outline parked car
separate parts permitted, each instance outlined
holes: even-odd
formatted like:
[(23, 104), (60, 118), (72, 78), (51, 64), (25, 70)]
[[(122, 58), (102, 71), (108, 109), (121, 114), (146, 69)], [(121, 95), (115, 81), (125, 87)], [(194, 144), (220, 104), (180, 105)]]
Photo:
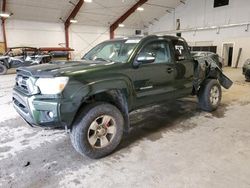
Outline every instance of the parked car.
[(208, 56), (212, 58), (220, 68), (222, 68), (224, 63), (224, 59), (217, 54), (212, 52), (206, 51), (191, 51), (192, 56), (195, 58)]
[(99, 158), (110, 154), (119, 144), (122, 138), (124, 131), (129, 131), (130, 127), (129, 112), (147, 105), (150, 105), (191, 95), (197, 95), (200, 108), (207, 111), (211, 111), (216, 110), (220, 103), (222, 95), (221, 89), (221, 85), (227, 89), (231, 87), (232, 81), (223, 74), (221, 69), (216, 65), (210, 57), (199, 58), (198, 60), (194, 60), (189, 52), (187, 44), (185, 40), (181, 38), (170, 36), (148, 36), (144, 38), (136, 38), (116, 39), (103, 42), (92, 49), (84, 56), (82, 61), (76, 61), (56, 63), (52, 63), (29, 67), (17, 68), (16, 83), (13, 90), (13, 103), (16, 110), (26, 122), (32, 126), (51, 127), (65, 127), (65, 129), (70, 131), (70, 136), (72, 144), (78, 153), (84, 154), (92, 158)]
[(250, 59), (247, 59), (244, 64), (243, 67), (243, 74), (245, 77), (246, 81), (250, 81)]
[(7, 70), (8, 69), (13, 68), (17, 68), (23, 66), (30, 66), (39, 64), (44, 63), (46, 63), (50, 61), (52, 57), (50, 54), (44, 54), (37, 49), (38, 48), (28, 47), (15, 47), (13, 48), (9, 48), (9, 50), (2, 56), (0, 56), (0, 75), (6, 74)]

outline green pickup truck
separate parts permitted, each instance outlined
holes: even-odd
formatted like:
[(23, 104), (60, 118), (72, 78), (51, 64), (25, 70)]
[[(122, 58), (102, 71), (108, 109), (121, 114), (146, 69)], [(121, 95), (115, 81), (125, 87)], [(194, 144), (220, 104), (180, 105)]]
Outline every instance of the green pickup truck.
[(221, 85), (227, 89), (232, 85), (232, 81), (225, 76), (222, 71), (210, 57), (202, 57), (195, 59), (191, 56), (187, 44), (183, 38), (171, 36), (153, 36), (139, 37), (110, 40), (100, 43), (92, 49), (83, 57), (81, 61), (55, 62), (47, 64), (21, 68), (17, 69), (16, 83), (13, 90), (13, 103), (16, 110), (26, 122), (32, 126), (51, 127), (64, 127), (69, 130), (72, 143), (74, 147), (80, 154), (84, 154), (92, 158), (99, 158), (110, 154), (119, 144), (122, 138), (124, 132), (128, 132), (130, 128), (129, 113), (134, 110), (145, 106), (192, 95), (197, 95), (200, 108), (207, 111), (211, 111), (216, 110), (221, 100)]

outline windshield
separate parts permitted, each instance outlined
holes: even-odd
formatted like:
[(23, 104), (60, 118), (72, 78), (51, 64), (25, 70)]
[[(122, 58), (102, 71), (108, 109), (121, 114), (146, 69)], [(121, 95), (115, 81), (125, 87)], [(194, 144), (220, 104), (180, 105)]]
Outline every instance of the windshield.
[(138, 44), (140, 40), (121, 40), (119, 41), (109, 41), (101, 43), (89, 51), (82, 59), (92, 60), (101, 61), (114, 62), (125, 63), (128, 59), (136, 45)]

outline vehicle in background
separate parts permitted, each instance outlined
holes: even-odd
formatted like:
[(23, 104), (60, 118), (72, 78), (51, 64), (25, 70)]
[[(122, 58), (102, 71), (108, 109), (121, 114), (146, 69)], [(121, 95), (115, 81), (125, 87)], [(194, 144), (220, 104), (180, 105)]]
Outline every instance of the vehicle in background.
[(191, 54), (194, 58), (203, 57), (209, 56), (210, 57), (215, 61), (220, 68), (222, 68), (224, 64), (224, 59), (217, 54), (212, 52), (206, 51), (191, 51)]
[(39, 49), (31, 47), (16, 47), (12, 48), (9, 48), (9, 49), (4, 55), (0, 56), (0, 75), (6, 74), (8, 69), (13, 68), (23, 67), (41, 64), (43, 63), (47, 63), (51, 60), (52, 56), (49, 54), (44, 53), (39, 50)]
[(50, 52), (50, 53), (53, 57), (54, 58), (63, 58), (67, 59), (69, 56), (69, 52), (67, 51), (53, 51), (55, 52)]
[(244, 64), (243, 67), (243, 74), (245, 77), (246, 81), (250, 82), (250, 59), (247, 59)]
[(50, 54), (52, 56), (52, 60), (54, 61), (61, 60), (69, 60), (71, 58), (71, 54), (70, 52), (74, 51), (74, 49), (65, 47), (42, 47), (38, 49), (40, 50), (38, 51), (41, 51), (45, 53)]

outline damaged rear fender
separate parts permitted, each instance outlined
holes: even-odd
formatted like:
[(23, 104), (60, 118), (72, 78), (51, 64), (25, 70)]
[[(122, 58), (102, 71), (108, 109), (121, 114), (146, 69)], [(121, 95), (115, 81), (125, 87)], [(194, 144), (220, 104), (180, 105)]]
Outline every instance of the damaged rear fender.
[(207, 79), (216, 79), (219, 81), (220, 85), (226, 89), (228, 89), (232, 86), (233, 82), (225, 75), (223, 74), (222, 70), (217, 64), (214, 60), (209, 57), (201, 57), (203, 58), (199, 58), (195, 59), (195, 64), (194, 69), (195, 67), (194, 74), (194, 81), (193, 83), (195, 91), (198, 91), (203, 82)]

